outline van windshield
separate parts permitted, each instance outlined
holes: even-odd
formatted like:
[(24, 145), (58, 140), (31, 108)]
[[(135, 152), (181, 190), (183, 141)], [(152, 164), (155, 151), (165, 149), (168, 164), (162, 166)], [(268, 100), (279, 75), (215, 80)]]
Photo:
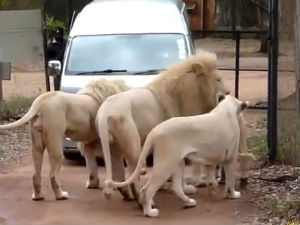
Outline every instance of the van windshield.
[(120, 74), (124, 73), (129, 74), (147, 74), (156, 73), (177, 62), (187, 57), (187, 48), (184, 35), (180, 34), (124, 34), (120, 35), (81, 36), (75, 37), (72, 41), (66, 67), (66, 74), (69, 75), (99, 74), (103, 73), (108, 74)]

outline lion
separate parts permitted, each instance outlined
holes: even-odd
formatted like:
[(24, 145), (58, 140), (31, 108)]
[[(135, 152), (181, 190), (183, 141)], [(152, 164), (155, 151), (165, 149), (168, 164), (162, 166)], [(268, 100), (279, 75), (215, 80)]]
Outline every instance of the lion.
[(89, 179), (87, 183), (87, 187), (97, 187), (99, 182), (97, 172), (97, 166), (95, 156), (95, 148), (100, 147), (99, 138), (96, 132), (95, 125), (95, 119), (98, 108), (107, 97), (112, 95), (130, 89), (122, 80), (106, 80), (102, 78), (91, 82), (76, 94), (66, 93), (59, 91), (54, 91), (45, 93), (36, 98), (32, 104), (28, 112), (20, 119), (12, 123), (0, 126), (0, 130), (16, 128), (29, 122), (32, 146), (32, 153), (34, 165), (33, 186), (32, 200), (40, 200), (44, 199), (41, 190), (41, 171), (43, 155), (45, 148), (47, 148), (50, 165), (50, 180), (53, 191), (57, 200), (63, 200), (68, 198), (68, 193), (62, 189), (56, 178), (60, 170), (63, 157), (62, 151), (63, 141), (64, 137), (68, 137), (75, 141), (82, 142), (88, 167), (90, 171)]
[[(247, 136), (246, 122), (242, 112), (238, 117), (240, 132), (239, 152), (238, 159), (239, 165), (238, 172), (240, 177), (241, 187), (245, 188), (248, 182), (249, 171), (251, 164), (255, 159), (254, 154), (247, 152), (247, 146), (246, 142)], [(198, 187), (208, 186), (216, 178), (218, 178), (218, 182), (224, 184), (225, 180), (224, 173), (224, 169), (219, 164), (217, 167), (216, 173), (210, 173), (210, 168), (206, 168), (206, 166), (199, 163), (194, 163), (192, 169), (191, 183)]]
[[(113, 179), (119, 181), (124, 180), (124, 174), (123, 157), (126, 159), (129, 171), (133, 172), (138, 160), (141, 150), (141, 146), (150, 130), (158, 124), (172, 117), (197, 115), (209, 112), (216, 106), (218, 93), (225, 94), (229, 93), (217, 71), (216, 60), (216, 55), (209, 52), (201, 52), (182, 61), (164, 71), (144, 88), (137, 88), (126, 91), (107, 98), (97, 112), (96, 121), (96, 128), (100, 138), (107, 172), (107, 179)], [(138, 180), (130, 187), (134, 196), (138, 201), (137, 190)], [(124, 198), (130, 195), (127, 187), (123, 187), (119, 189)], [(189, 192), (194, 192), (195, 188), (189, 184), (184, 187)], [(109, 197), (111, 190), (104, 190), (105, 197)], [(114, 174), (112, 174), (112, 166), (114, 170)]]
[(152, 208), (153, 198), (158, 189), (165, 183), (170, 176), (172, 176), (173, 191), (184, 203), (184, 207), (193, 207), (197, 205), (196, 200), (192, 199), (185, 195), (183, 188), (183, 182), (184, 160), (185, 158), (210, 166), (213, 173), (216, 165), (221, 164), (224, 166), (226, 176), (225, 191), (225, 198), (229, 198), (233, 199), (242, 197), (240, 193), (234, 189), (235, 179), (235, 171), (238, 155), (238, 149), (240, 133), (238, 118), (239, 113), (249, 105), (249, 102), (242, 102), (230, 95), (223, 96), (219, 104), (209, 113), (195, 116), (183, 117), (175, 117), (161, 123), (153, 128), (147, 136), (136, 168), (130, 177), (125, 182), (114, 182), (111, 180), (105, 180), (106, 189), (125, 186), (133, 182), (138, 176), (149, 152), (153, 149), (154, 162), (150, 177), (141, 190), (144, 215), (151, 217), (157, 217), (159, 213), (158, 208)]

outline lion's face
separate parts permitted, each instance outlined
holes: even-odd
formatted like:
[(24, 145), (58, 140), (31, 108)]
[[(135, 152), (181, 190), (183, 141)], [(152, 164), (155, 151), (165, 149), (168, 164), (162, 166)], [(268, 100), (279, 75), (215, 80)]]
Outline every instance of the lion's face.
[[(215, 66), (214, 67), (210, 67), (199, 64), (197, 65), (193, 65), (194, 70), (192, 70), (198, 79), (197, 80), (198, 84), (199, 92), (200, 95), (205, 97), (206, 101), (206, 103), (211, 106), (208, 106), (214, 108), (217, 104), (217, 100), (218, 96), (223, 95), (227, 95), (230, 93), (229, 89), (225, 87), (222, 77), (219, 74)], [(203, 101), (203, 97), (201, 100)], [(196, 67), (197, 69), (194, 68)]]
[(229, 89), (225, 87), (222, 77), (219, 75), (217, 71), (213, 71), (212, 77), (213, 81), (212, 80), (213, 84), (214, 91), (216, 94), (216, 95), (218, 94), (227, 95), (231, 92), (230, 91)]

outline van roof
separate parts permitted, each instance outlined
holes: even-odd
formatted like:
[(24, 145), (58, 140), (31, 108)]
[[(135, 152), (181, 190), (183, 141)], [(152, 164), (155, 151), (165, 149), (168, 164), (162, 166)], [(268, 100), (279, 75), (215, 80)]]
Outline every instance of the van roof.
[(184, 21), (184, 17), (182, 13), (182, 9), (184, 6), (181, 0), (94, 0), (94, 1), (86, 5), (78, 15), (70, 32), (70, 38), (79, 35), (113, 34), (149, 33), (180, 33), (187, 34), (188, 30)]

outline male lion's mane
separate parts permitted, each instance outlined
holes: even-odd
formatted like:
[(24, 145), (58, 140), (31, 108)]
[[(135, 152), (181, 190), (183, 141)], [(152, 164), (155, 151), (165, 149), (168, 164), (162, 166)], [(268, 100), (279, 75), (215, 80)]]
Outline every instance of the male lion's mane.
[(146, 87), (153, 93), (164, 109), (167, 117), (182, 116), (186, 116), (207, 113), (216, 105), (216, 98), (212, 97), (217, 95), (214, 92), (213, 83), (215, 78), (211, 71), (216, 70), (216, 55), (208, 52), (202, 52), (200, 54), (193, 56), (169, 68), (163, 72), (153, 81)]
[(112, 80), (107, 80), (103, 78), (101, 79), (93, 80), (88, 83), (85, 87), (77, 92), (77, 94), (81, 94), (90, 96), (91, 97), (96, 100), (99, 104), (102, 104), (105, 99), (110, 96), (120, 92), (125, 91), (130, 89), (130, 87), (126, 85), (124, 80), (120, 79)]

